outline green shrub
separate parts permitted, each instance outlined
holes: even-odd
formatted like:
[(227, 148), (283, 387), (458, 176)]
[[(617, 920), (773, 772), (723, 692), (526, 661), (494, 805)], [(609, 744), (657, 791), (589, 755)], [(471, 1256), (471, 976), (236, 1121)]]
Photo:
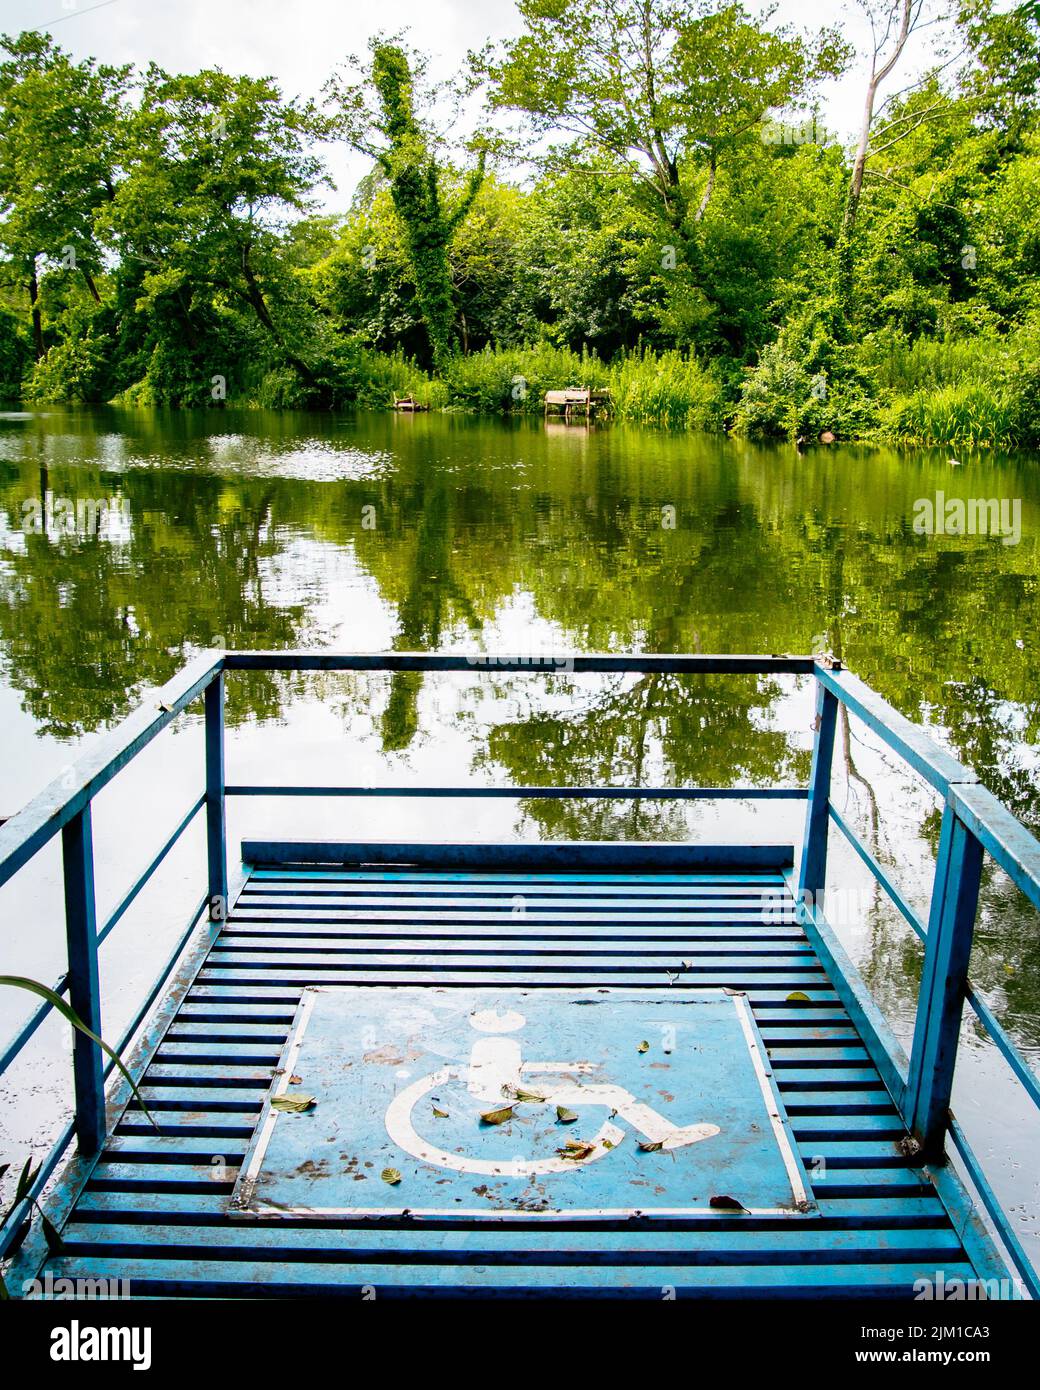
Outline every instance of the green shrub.
[(723, 420), (721, 387), (717, 377), (700, 363), (692, 353), (685, 354), (679, 351), (645, 352), (622, 357), (612, 365), (608, 378), (613, 410), (617, 418), (635, 423), (664, 425), (670, 427), (708, 430), (721, 428)]
[(933, 444), (983, 445), (996, 443), (1013, 444), (1022, 440), (1022, 425), (1019, 401), (1006, 389), (965, 382), (915, 392), (908, 397), (898, 398), (891, 408), (886, 422), (887, 432), (901, 440)]
[(0, 309), (0, 400), (16, 400), (21, 396), (23, 378), (30, 359), (30, 351), (24, 335), (20, 333), (18, 320), (11, 314)]
[(732, 423), (735, 432), (762, 437), (813, 438), (828, 430), (838, 437), (853, 438), (868, 432), (876, 422), (876, 409), (868, 380), (849, 349), (836, 341), (820, 318), (793, 322), (783, 328), (777, 340), (762, 351), (758, 364), (748, 371)]

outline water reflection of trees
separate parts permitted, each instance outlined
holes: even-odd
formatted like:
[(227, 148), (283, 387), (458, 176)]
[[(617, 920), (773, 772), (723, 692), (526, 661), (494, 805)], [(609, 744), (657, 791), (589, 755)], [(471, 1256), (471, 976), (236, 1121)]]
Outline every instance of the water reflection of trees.
[[(509, 720), (490, 725), (476, 765), (503, 767), (513, 785), (752, 786), (804, 783), (808, 773), (808, 752), (793, 746), (789, 732), (763, 727), (770, 707), (781, 691), (778, 683), (756, 679), (648, 673), (634, 679), (626, 677), (580, 685), (554, 676), (544, 698), (532, 692), (526, 698), (530, 707)], [(524, 805), (525, 814), (545, 837), (602, 839), (621, 838), (681, 838), (687, 831), (681, 802), (532, 800)], [(547, 703), (565, 706), (561, 709), (536, 708)]]
[[(68, 738), (112, 723), (201, 646), (285, 648), (329, 639), (318, 614), (351, 564), (374, 583), (395, 624), (397, 649), (481, 644), (508, 606), (521, 596), (561, 647), (611, 650), (800, 651), (822, 639), (906, 715), (942, 725), (953, 749), (1022, 818), (1040, 825), (1040, 800), (1030, 752), (1040, 733), (1040, 659), (1033, 634), (1040, 518), (1026, 464), (980, 465), (979, 491), (1024, 497), (1022, 545), (914, 535), (913, 500), (952, 485), (943, 456), (774, 449), (620, 430), (574, 435), (429, 417), (359, 421), (213, 414), (53, 417), (0, 442), (0, 510), (17, 530), (23, 501), (50, 488), (56, 495), (126, 498), (131, 522), (124, 536), (29, 534), (0, 556), (0, 648), (9, 681), (47, 732)], [(779, 682), (646, 676), (585, 686), (575, 679), (520, 677), (504, 718), (473, 718), (473, 767), (504, 772), (515, 783), (767, 784), (806, 777), (804, 740), (777, 726)], [(1040, 973), (1035, 925), (993, 880), (980, 929), (976, 979), (1017, 1019), (1035, 1018)], [(670, 837), (681, 834), (682, 807), (667, 803), (538, 801), (523, 810), (542, 835)], [(330, 684), (312, 676), (241, 672), (229, 686), (229, 721), (277, 719), (302, 694), (341, 701), (344, 719), (372, 699), (372, 682)], [(897, 1010), (905, 1006), (919, 969), (919, 950), (877, 908), (872, 915), (868, 978)], [(378, 728), (384, 753), (409, 749), (421, 729), (421, 675), (392, 677)], [(874, 792), (843, 727), (838, 760), (861, 791), (870, 835)]]

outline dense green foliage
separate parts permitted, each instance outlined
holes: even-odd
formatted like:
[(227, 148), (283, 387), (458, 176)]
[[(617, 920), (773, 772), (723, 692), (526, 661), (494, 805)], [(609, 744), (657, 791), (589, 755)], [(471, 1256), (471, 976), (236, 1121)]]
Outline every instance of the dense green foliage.
[[(544, 390), (574, 384), (609, 387), (619, 418), (795, 438), (881, 434), (908, 440), (1037, 444), (1040, 430), (1040, 2), (997, 13), (986, 0), (931, 7), (959, 56), (907, 87), (894, 56), (891, 98), (880, 94), (858, 150), (845, 151), (821, 130), (812, 103), (852, 57), (837, 30), (798, 33), (718, 0), (618, 0), (610, 5), (520, 0), (523, 34), (497, 50), (474, 55), (456, 98), (484, 83), (490, 122), (462, 146), (447, 144), (432, 119), (446, 98), (399, 39), (375, 41), (371, 54), (329, 80), (323, 104), (286, 100), (274, 82), (209, 70), (186, 76), (77, 62), (37, 33), (2, 40), (0, 74), (0, 393), (28, 401), (291, 406), (388, 405), (396, 392), (445, 408), (517, 412), (540, 409)], [(345, 217), (316, 212), (324, 142), (341, 139), (373, 161)], [(908, 0), (878, 0), (897, 32)]]

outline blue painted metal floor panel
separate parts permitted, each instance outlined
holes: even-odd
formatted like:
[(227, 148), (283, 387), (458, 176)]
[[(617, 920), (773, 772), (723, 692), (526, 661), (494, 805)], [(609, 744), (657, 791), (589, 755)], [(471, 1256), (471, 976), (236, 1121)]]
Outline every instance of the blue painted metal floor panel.
[(503, 1219), (532, 1214), (566, 1220), (713, 1214), (730, 1198), (750, 1214), (790, 1219), (816, 1211), (746, 996), (717, 991), (452, 989), (430, 986), (307, 988), (232, 1200), (235, 1212), (269, 1217)]
[[(121, 1117), (64, 1230), (65, 1250), (47, 1263), (53, 1276), (128, 1279), (131, 1295), (215, 1297), (446, 1294), (692, 1296), (912, 1297), (917, 1279), (972, 1279), (976, 1274), (927, 1175), (911, 1167), (899, 1148), (902, 1124), (857, 1032), (790, 909), (761, 920), (763, 891), (787, 892), (776, 872), (618, 873), (449, 873), (257, 866), (145, 1073), (143, 1095), (162, 1126), (158, 1134), (136, 1105)], [(499, 1018), (513, 1010), (536, 1022), (531, 1041), (537, 1053), (572, 1028), (552, 1003), (605, 989), (630, 1002), (632, 1016), (675, 1018), (679, 993), (712, 991), (733, 1018), (738, 996), (746, 999), (815, 1209), (785, 1217), (703, 1207), (704, 1184), (677, 1167), (655, 1216), (619, 1216), (600, 1209), (611, 1161), (635, 1172), (639, 1126), (619, 1110), (620, 1154), (606, 1153), (567, 1180), (603, 1173), (597, 1201), (524, 1211), (507, 1196), (479, 1215), (365, 1217), (358, 1212), (277, 1220), (231, 1202), (272, 1092), (291, 1088), (280, 1069), (304, 992), (350, 990), (357, 1003), (355, 1044), (378, 1020), (387, 985), (411, 999), (444, 999), (447, 1017), (469, 1019), (482, 999)], [(632, 1023), (619, 1014), (616, 1035), (587, 1040), (593, 1057), (625, 1060), (614, 1080), (639, 1102), (648, 1100), (637, 1064), (650, 1054), (618, 1050)], [(557, 1127), (530, 1124), (488, 1139), (485, 1157), (544, 1158)], [(759, 1170), (747, 1168), (742, 1205), (754, 1208), (775, 1190), (777, 1142), (772, 1134)], [(321, 1126), (334, 1110), (329, 1066), (320, 1079), (314, 1112), (279, 1118)], [(436, 1206), (428, 1165), (412, 1156), (399, 1163), (403, 1189), (422, 1169), (422, 1207)], [(699, 1101), (664, 1118), (678, 1128), (720, 1119)], [(377, 1178), (383, 1210), (414, 1205), (404, 1191)], [(638, 1154), (660, 1168), (686, 1157), (663, 1149)], [(473, 1125), (441, 1149), (472, 1151)], [(348, 1210), (341, 1174), (326, 1191)], [(458, 1061), (461, 1048), (444, 1037), (444, 1065)], [(384, 1117), (391, 1090), (383, 1089), (370, 1113)], [(288, 1146), (270, 1171), (291, 1175)], [(750, 1106), (746, 1077), (729, 1084)], [(715, 1138), (687, 1146), (706, 1153)]]

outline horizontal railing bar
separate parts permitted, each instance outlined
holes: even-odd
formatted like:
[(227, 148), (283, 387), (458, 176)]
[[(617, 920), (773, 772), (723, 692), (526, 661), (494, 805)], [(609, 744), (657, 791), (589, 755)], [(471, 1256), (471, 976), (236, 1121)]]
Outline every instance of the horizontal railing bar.
[(969, 980), (966, 987), (967, 1001), (983, 1025), (993, 1042), (1009, 1064), (1035, 1105), (1040, 1108), (1040, 1081), (1019, 1053), (1017, 1048), (973, 985)]
[[(37, 1006), (20, 1032), (0, 1056), (0, 1076), (2, 1074), (34, 1034), (54, 1007), (48, 999)], [(54, 993), (62, 996), (67, 992), (69, 985), (69, 978), (66, 972), (51, 988)]]
[(300, 786), (246, 784), (225, 786), (225, 796), (321, 797), (462, 798), (563, 799), (638, 799), (671, 800), (724, 799), (806, 799), (807, 791), (803, 788), (703, 787), (694, 788), (560, 787), (421, 786), (417, 787), (344, 786)]
[(61, 775), (0, 828), (0, 885), (8, 881), (26, 862), (80, 812), (95, 795), (201, 693), (222, 668), (223, 656), (210, 652), (196, 659), (111, 731), (97, 739), (73, 765), (71, 771)]
[(882, 866), (855, 831), (854, 831), (831, 803), (828, 808), (831, 818), (861, 859), (867, 866), (893, 903), (920, 939), (924, 940), (926, 935), (926, 927), (890, 879)]
[(822, 684), (945, 797), (952, 784), (978, 782), (977, 776), (938, 745), (924, 729), (910, 721), (856, 676), (847, 671), (830, 669), (820, 662), (816, 667), (816, 676)]
[(791, 845), (769, 844), (719, 846), (684, 842), (605, 841), (469, 842), (464, 843), (357, 841), (310, 841), (292, 842), (243, 840), (242, 859), (245, 864), (265, 866), (303, 864), (313, 867), (323, 864), (348, 865), (377, 864), (384, 865), (413, 864), (438, 869), (456, 866), (486, 870), (496, 866), (505, 869), (577, 870), (598, 869), (641, 871), (687, 871), (726, 867), (756, 869), (788, 868), (794, 862)]
[(1011, 1225), (959, 1123), (951, 1112), (949, 1116), (949, 1132), (957, 1151), (982, 1199), (983, 1203), (999, 1234), (1033, 1299), (1040, 1298), (1040, 1279)]
[(704, 674), (719, 673), (744, 674), (812, 674), (816, 669), (816, 659), (810, 655), (680, 654), (637, 653), (633, 654), (588, 653), (480, 654), (413, 652), (341, 653), (319, 649), (300, 649), (283, 651), (230, 651), (225, 654), (225, 670), (425, 671), (485, 673), (519, 673), (545, 674), (583, 672)]
[(187, 827), (205, 804), (206, 798), (204, 792), (184, 816), (147, 868), (140, 876), (110, 916), (98, 934), (97, 940), (99, 947), (125, 914), (147, 882), (175, 845)]
[(949, 798), (951, 807), (966, 826), (979, 840), (984, 848), (1034, 905), (1040, 909), (1040, 843), (1024, 825), (986, 789), (980, 785), (951, 787)]

